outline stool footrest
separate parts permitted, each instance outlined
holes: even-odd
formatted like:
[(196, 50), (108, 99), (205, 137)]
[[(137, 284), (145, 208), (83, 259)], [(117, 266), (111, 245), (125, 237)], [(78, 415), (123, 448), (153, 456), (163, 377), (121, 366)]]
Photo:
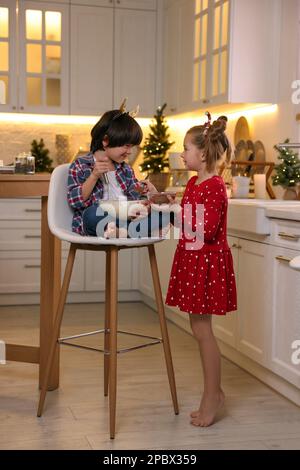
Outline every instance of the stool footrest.
[[(82, 349), (90, 350), (104, 353), (104, 355), (110, 355), (110, 351), (103, 349), (95, 348), (88, 346), (78, 344), (69, 342), (68, 340), (73, 339), (89, 336), (101, 333), (109, 334), (111, 330), (107, 329), (99, 330), (61, 338), (58, 339), (58, 343), (64, 345), (75, 347)], [(163, 342), (162, 338), (145, 335), (140, 334), (122, 330), (118, 330), (117, 333), (139, 337), (146, 338), (154, 341), (149, 342), (139, 345), (131, 347), (118, 349), (117, 352), (118, 354), (125, 353), (130, 351), (139, 349), (154, 345), (159, 344)]]

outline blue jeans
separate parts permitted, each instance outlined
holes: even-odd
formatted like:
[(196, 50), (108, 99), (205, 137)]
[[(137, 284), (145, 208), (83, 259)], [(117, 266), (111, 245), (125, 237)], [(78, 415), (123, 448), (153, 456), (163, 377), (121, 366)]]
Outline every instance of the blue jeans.
[(170, 213), (153, 212), (148, 215), (149, 216), (139, 220), (120, 220), (115, 218), (100, 210), (98, 205), (92, 205), (84, 210), (83, 215), (83, 227), (86, 234), (90, 236), (97, 236), (104, 237), (104, 232), (109, 222), (115, 222), (117, 227), (119, 228), (123, 227), (127, 229), (128, 233), (128, 237), (133, 238), (149, 237), (154, 236), (154, 233), (166, 226), (170, 223)]

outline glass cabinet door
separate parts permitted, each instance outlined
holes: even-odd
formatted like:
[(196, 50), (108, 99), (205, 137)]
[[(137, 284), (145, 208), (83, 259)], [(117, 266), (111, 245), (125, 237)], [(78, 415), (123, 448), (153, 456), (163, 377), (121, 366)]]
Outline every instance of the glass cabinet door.
[(195, 28), (194, 41), (193, 88), (193, 102), (201, 102), (205, 103), (208, 97), (208, 89), (209, 53), (209, 0), (195, 0)]
[(211, 104), (220, 101), (227, 94), (228, 86), (228, 61), (229, 39), (229, 16), (230, 0), (195, 0), (194, 46), (193, 97), (193, 101), (203, 104)]
[(9, 0), (0, 0), (0, 111), (14, 111), (17, 107), (16, 73), (16, 39), (15, 35), (16, 27), (16, 2)]
[(212, 35), (211, 42), (212, 46), (211, 65), (211, 83), (210, 95), (213, 101), (216, 101), (216, 98), (227, 94), (228, 86), (228, 61), (229, 39), (229, 0), (213, 0), (212, 11)]
[(20, 83), (20, 110), (26, 112), (68, 113), (68, 29), (68, 6), (49, 3), (24, 1), (21, 5), (19, 16), (20, 32), (20, 73), (19, 77)]

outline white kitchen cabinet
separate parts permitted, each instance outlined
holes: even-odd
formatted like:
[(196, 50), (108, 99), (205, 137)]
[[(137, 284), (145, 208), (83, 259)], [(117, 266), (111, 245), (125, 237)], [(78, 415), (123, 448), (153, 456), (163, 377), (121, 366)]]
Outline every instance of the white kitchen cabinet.
[(157, 2), (157, 0), (118, 0), (114, 0), (114, 4), (119, 8), (137, 9), (146, 10), (156, 10)]
[(164, 93), (169, 105), (170, 113), (188, 112), (198, 108), (231, 103), (272, 103), (277, 101), (277, 93), (279, 73), (278, 50), (280, 39), (281, 0), (175, 0), (167, 3), (165, 11), (165, 53)]
[[(214, 332), (216, 337), (221, 340), (225, 343), (233, 347), (237, 347), (237, 329), (239, 314), (239, 301), (238, 303), (238, 310), (233, 312), (228, 313), (224, 316), (213, 316), (213, 326)], [(228, 241), (231, 251), (233, 258), (236, 283), (237, 291), (239, 291), (239, 252), (240, 250), (239, 239), (234, 237), (229, 236)]]
[(16, 19), (16, 2), (12, 1), (8, 2), (0, 0), (1, 15), (0, 40), (0, 84), (5, 87), (5, 95), (4, 104), (0, 104), (1, 111), (60, 114), (69, 112), (69, 95), (68, 90), (69, 68), (69, 5), (51, 2), (24, 1), (20, 2)]
[(117, 9), (115, 11), (115, 40), (114, 83), (114, 107), (118, 108), (124, 97), (128, 97), (128, 105), (132, 108), (139, 104), (143, 116), (152, 115), (156, 107), (155, 97), (156, 83), (156, 43), (155, 39), (156, 35), (156, 13), (152, 11)]
[(229, 313), (224, 317), (213, 317), (214, 330), (217, 338), (221, 340), (222, 342), (231, 346), (256, 362), (263, 365), (267, 364), (268, 333), (267, 328), (270, 315), (270, 281), (266, 273), (266, 267), (269, 260), (269, 251), (270, 247), (266, 244), (235, 237), (229, 236), (228, 241), (233, 257), (237, 291), (237, 311)]
[(17, 98), (17, 47), (16, 40), (17, 42), (16, 31), (17, 27), (16, 18), (16, 4), (10, 0), (0, 0), (0, 111), (11, 111), (16, 108), (18, 103)]
[(156, 0), (70, 0), (70, 3), (74, 5), (95, 6), (112, 7), (110, 8), (116, 7), (120, 8), (150, 10), (156, 10)]
[[(41, 272), (40, 255), (40, 251), (4, 251), (0, 250), (0, 294), (38, 293), (40, 290), (40, 278)], [(70, 283), (69, 292), (79, 292), (84, 290), (84, 256), (83, 252), (77, 252)], [(62, 250), (62, 277), (67, 259), (67, 252)]]
[(72, 5), (91, 6), (100, 6), (113, 8), (114, 6), (114, 0), (70, 0), (70, 4)]
[[(85, 255), (86, 261), (85, 290), (86, 291), (105, 291), (105, 279), (106, 257), (104, 252), (86, 251)], [(133, 249), (125, 249), (119, 251), (118, 260), (118, 290), (129, 290), (133, 288), (132, 283)]]
[(270, 334), (270, 344), (268, 362), (270, 365), (271, 370), (295, 385), (300, 389), (300, 365), (292, 362), (292, 355), (295, 350), (292, 346), (295, 341), (300, 340), (300, 272), (292, 269), (289, 265), (289, 261), (296, 256), (300, 256), (298, 251), (280, 247), (272, 247), (271, 252), (271, 264), (269, 272), (272, 277), (272, 314), (269, 326)]
[(177, 112), (178, 104), (179, 62), (180, 61), (179, 54), (179, 37), (178, 33), (179, 27), (179, 12), (178, 1), (171, 3), (169, 3), (165, 12), (164, 31), (165, 31), (164, 38), (164, 70), (163, 93), (164, 99), (168, 105), (169, 112), (174, 114)]
[(181, 112), (181, 110), (189, 110), (192, 103), (192, 95), (191, 68), (193, 61), (193, 44), (194, 32), (193, 28), (194, 10), (194, 0), (177, 0), (172, 2), (167, 3), (164, 15), (164, 67), (163, 96), (168, 105), (168, 109), (171, 114), (175, 114)]
[[(173, 260), (178, 241), (171, 236), (171, 239), (154, 244), (158, 268), (159, 272), (161, 288), (164, 299), (167, 293), (167, 292)], [(153, 299), (155, 295), (154, 290), (148, 251), (147, 247), (139, 250), (139, 285), (138, 287), (141, 292), (147, 296)]]
[(71, 114), (88, 115), (99, 115), (107, 110), (112, 109), (113, 103), (113, 34), (114, 14), (112, 8), (104, 8), (85, 6), (71, 5), (71, 78), (70, 82), (71, 88)]
[[(128, 96), (128, 106), (133, 108), (139, 103), (141, 116), (153, 115), (156, 104), (156, 12), (149, 9), (142, 10), (143, 2), (139, 4), (139, 9), (132, 9), (137, 2), (115, 3), (113, 9), (104, 7), (71, 5), (71, 114), (92, 115), (99, 115), (110, 109), (119, 107), (124, 98)], [(151, 2), (152, 6), (156, 4)]]
[(69, 4), (70, 2), (70, 0), (31, 0), (32, 2), (45, 3), (52, 4), (52, 3), (56, 4), (54, 3)]
[[(15, 294), (5, 300), (6, 304), (14, 302), (14, 296), (23, 293), (38, 293), (40, 288), (40, 254), (41, 232), (41, 202), (39, 198), (29, 198), (25, 199), (0, 199), (0, 305), (1, 303), (1, 294)], [(87, 294), (98, 293), (105, 290), (105, 261), (104, 254), (86, 251), (77, 250), (70, 285), (69, 292), (79, 293), (83, 291), (85, 301), (89, 301)], [(136, 251), (132, 249), (120, 251), (119, 260), (119, 290), (133, 290), (137, 288), (136, 273)], [(70, 244), (63, 242), (61, 263), (63, 276)], [(24, 297), (21, 303), (26, 304), (28, 298)], [(33, 300), (30, 297), (29, 302)]]
[(266, 268), (269, 263), (269, 253), (270, 249), (269, 245), (248, 240), (239, 239), (238, 244), (239, 249), (238, 288), (238, 307), (239, 311), (238, 318), (237, 345), (237, 349), (252, 359), (259, 364), (266, 365), (266, 361), (269, 332), (267, 331), (268, 319), (270, 312), (270, 295), (271, 283), (270, 279), (266, 274)]
[(141, 292), (151, 298), (155, 297), (154, 296), (154, 293), (152, 287), (152, 280), (150, 266), (149, 262), (148, 249), (146, 248), (141, 248), (139, 251), (139, 282), (138, 287)]

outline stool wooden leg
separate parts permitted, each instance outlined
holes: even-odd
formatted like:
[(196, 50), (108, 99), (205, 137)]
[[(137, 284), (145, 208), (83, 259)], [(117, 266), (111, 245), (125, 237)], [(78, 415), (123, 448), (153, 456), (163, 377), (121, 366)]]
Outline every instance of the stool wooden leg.
[(170, 388), (172, 397), (174, 410), (175, 414), (179, 414), (179, 409), (178, 405), (176, 388), (174, 372), (171, 353), (170, 347), (164, 307), (160, 283), (158, 270), (156, 258), (154, 245), (149, 245), (148, 250), (150, 263), (157, 306), (159, 317), (165, 357)]
[(45, 400), (50, 376), (54, 358), (57, 342), (59, 336), (62, 319), (71, 276), (75, 258), (76, 251), (76, 247), (71, 243), (67, 263), (65, 270), (64, 277), (59, 299), (55, 321), (53, 329), (53, 335), (50, 342), (49, 354), (46, 366), (44, 380), (41, 389), (37, 415), (39, 418), (42, 414)]
[(116, 392), (117, 370), (117, 299), (118, 277), (118, 247), (111, 247), (110, 256), (111, 271), (110, 272), (110, 332), (109, 351), (110, 351), (109, 358), (109, 397), (110, 419), (110, 437), (112, 440), (115, 436), (116, 404)]
[[(105, 351), (109, 351), (109, 333), (108, 331), (110, 327), (110, 310), (111, 282), (110, 278), (111, 274), (111, 263), (110, 248), (106, 252), (106, 273), (105, 296), (105, 324), (104, 343), (104, 347)], [(109, 371), (109, 355), (104, 354), (104, 396), (108, 396)]]

